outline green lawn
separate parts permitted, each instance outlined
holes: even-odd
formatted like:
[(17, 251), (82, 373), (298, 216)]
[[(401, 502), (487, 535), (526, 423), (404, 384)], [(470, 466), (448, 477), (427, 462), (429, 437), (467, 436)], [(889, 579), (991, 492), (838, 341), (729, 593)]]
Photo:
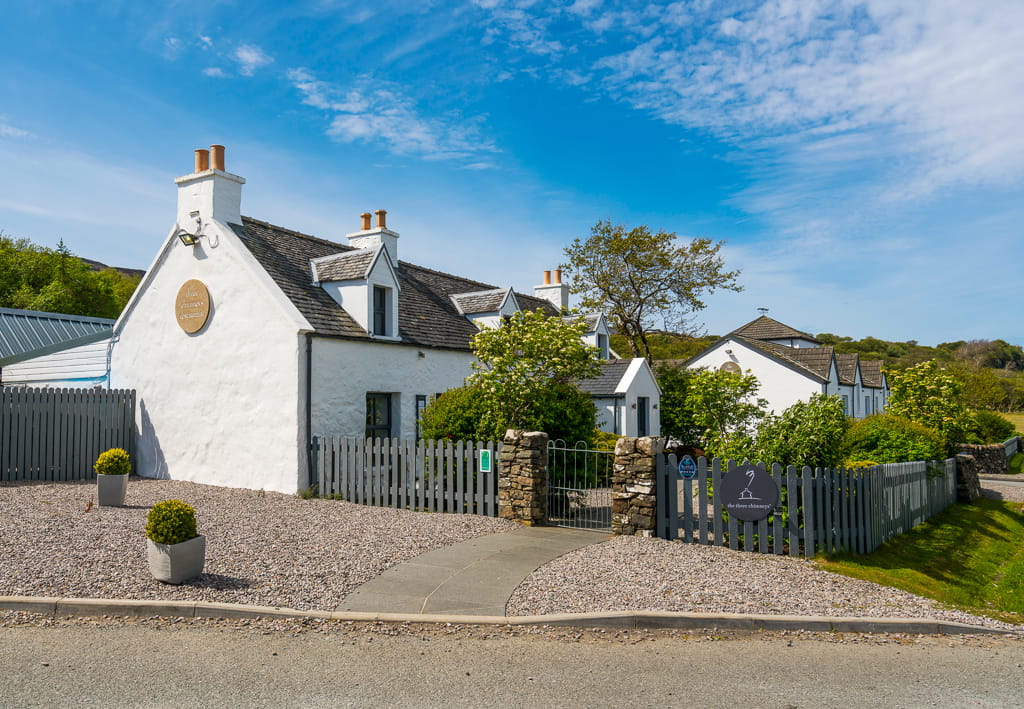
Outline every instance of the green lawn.
[(1003, 502), (982, 498), (971, 504), (956, 504), (905, 534), (891, 540), (870, 555), (842, 555), (818, 558), (818, 563), (826, 570), (898, 588), (954, 606), (972, 613), (1015, 623), (1024, 623), (1024, 516), (1021, 503)]
[(1016, 428), (1017, 433), (1024, 436), (1024, 412), (1014, 412), (1010, 413), (1002, 412), (997, 412), (1001, 416), (1013, 423)]

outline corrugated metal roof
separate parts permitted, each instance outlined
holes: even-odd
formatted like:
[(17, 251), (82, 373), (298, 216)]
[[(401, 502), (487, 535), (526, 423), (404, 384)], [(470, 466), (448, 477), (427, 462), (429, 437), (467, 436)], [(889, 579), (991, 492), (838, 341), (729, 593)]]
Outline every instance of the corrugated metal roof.
[(12, 358), (20, 358), (29, 353), (43, 354), (111, 335), (114, 321), (110, 319), (34, 311), (0, 308), (0, 366)]

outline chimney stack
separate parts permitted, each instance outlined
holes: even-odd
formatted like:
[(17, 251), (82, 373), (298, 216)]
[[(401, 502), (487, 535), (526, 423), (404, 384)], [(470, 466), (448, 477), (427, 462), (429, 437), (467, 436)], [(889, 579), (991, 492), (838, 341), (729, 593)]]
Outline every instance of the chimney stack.
[(174, 179), (178, 189), (177, 223), (182, 226), (194, 224), (193, 212), (198, 212), (203, 224), (215, 220), (225, 223), (240, 224), (241, 187), (245, 182), (244, 178), (225, 172), (225, 149), (223, 145), (211, 145), (209, 150), (203, 149), (194, 149), (194, 173)]
[(552, 284), (552, 271), (546, 270), (543, 273), (543, 284), (534, 287), (534, 296), (540, 298), (547, 300), (553, 304), (560, 311), (567, 310), (569, 305), (569, 290), (568, 285), (561, 283), (561, 269), (554, 269), (554, 281)]
[(372, 215), (368, 212), (364, 212), (360, 215), (361, 223), (361, 230), (347, 235), (351, 247), (359, 249), (366, 248), (373, 248), (383, 244), (393, 264), (397, 266), (398, 262), (398, 255), (397, 242), (399, 235), (387, 228), (386, 221), (387, 212), (383, 208), (375, 211), (377, 222), (375, 227), (371, 225)]

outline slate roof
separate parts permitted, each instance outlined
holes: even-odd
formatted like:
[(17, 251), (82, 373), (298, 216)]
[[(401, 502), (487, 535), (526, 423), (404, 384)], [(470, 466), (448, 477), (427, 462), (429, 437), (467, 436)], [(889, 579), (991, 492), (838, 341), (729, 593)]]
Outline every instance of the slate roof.
[(316, 274), (316, 280), (323, 282), (352, 280), (364, 278), (378, 250), (375, 246), (361, 249), (335, 255), (315, 264)]
[(531, 311), (540, 310), (544, 311), (548, 316), (555, 316), (559, 315), (559, 311), (551, 302), (545, 299), (516, 292), (514, 294), (521, 309)]
[(807, 333), (799, 331), (769, 317), (762, 315), (728, 334), (737, 335), (754, 340), (766, 340), (800, 338), (821, 344), (819, 340)]
[(452, 299), (463, 314), (474, 314), (498, 311), (507, 296), (510, 289), (494, 289), (453, 295)]
[(793, 348), (770, 342), (737, 337), (742, 341), (752, 347), (759, 349), (772, 355), (776, 358), (786, 362), (822, 381), (828, 381), (834, 350), (831, 346), (808, 348)]
[(871, 388), (881, 388), (883, 385), (883, 376), (882, 371), (883, 361), (879, 360), (874, 360), (870, 361), (861, 361), (860, 364), (862, 380), (862, 385)]
[(111, 335), (114, 320), (108, 319), (35, 311), (0, 308), (0, 366), (13, 363), (21, 359), (37, 356), (103, 339)]
[(602, 362), (600, 373), (594, 378), (583, 380), (575, 380), (575, 385), (583, 392), (595, 397), (612, 397), (623, 396), (615, 391), (632, 361), (628, 359), (618, 359)]
[(859, 355), (855, 353), (837, 353), (835, 354), (839, 383), (846, 385), (852, 385), (856, 384), (856, 374), (858, 366)]
[[(232, 228), (253, 255), (319, 335), (366, 340), (372, 339), (322, 288), (312, 282), (309, 260), (356, 250), (351, 247), (277, 226), (245, 216), (242, 225), (232, 224)], [(475, 325), (459, 313), (451, 297), (460, 294), (500, 290), (493, 285), (459, 277), (400, 261), (396, 272), (399, 280), (399, 333), (402, 343), (416, 346), (469, 351), (469, 340), (478, 332)], [(521, 307), (529, 309), (542, 308), (551, 315), (558, 314), (548, 301), (513, 292)]]

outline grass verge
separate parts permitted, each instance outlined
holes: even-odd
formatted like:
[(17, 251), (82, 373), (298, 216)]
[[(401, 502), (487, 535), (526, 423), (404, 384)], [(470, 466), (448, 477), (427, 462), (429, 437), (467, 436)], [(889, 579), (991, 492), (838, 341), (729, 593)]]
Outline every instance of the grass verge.
[(897, 588), (942, 602), (972, 613), (1017, 624), (1024, 623), (1024, 531), (1024, 515), (1021, 504), (981, 498), (972, 504), (956, 504), (905, 534), (888, 541), (872, 554), (863, 556), (847, 554), (819, 558), (818, 563), (825, 570)]
[(1024, 454), (1017, 453), (1008, 460), (1008, 474), (1021, 474), (1024, 470)]
[(1017, 433), (1020, 435), (1024, 435), (1024, 412), (996, 412), (1001, 416), (1010, 421), (1016, 428)]

